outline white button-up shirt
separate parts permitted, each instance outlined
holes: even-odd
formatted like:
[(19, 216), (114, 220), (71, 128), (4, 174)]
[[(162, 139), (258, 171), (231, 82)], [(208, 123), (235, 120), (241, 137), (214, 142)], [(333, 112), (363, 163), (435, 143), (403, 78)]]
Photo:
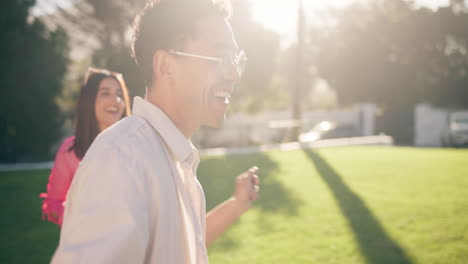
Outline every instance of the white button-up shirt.
[(64, 219), (59, 245), (51, 263), (159, 263), (176, 264), (180, 263), (201, 264), (208, 263), (205, 241), (205, 217), (206, 213), (204, 193), (195, 173), (200, 160), (198, 153), (191, 143), (159, 108), (139, 97), (135, 97), (134, 102), (133, 115), (122, 120), (99, 135), (87, 152), (76, 173), (67, 197)]

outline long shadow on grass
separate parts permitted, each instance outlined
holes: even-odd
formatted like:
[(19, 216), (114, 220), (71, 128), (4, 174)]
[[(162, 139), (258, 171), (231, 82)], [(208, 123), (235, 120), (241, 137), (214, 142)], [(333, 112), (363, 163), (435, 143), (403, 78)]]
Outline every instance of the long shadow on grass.
[[(259, 153), (254, 154), (242, 155), (233, 155), (218, 157), (208, 157), (203, 160), (200, 165), (197, 174), (200, 181), (204, 189), (208, 211), (231, 196), (234, 190), (234, 182), (236, 177), (254, 165), (259, 167), (259, 175), (261, 182), (260, 199), (254, 203), (254, 208), (263, 212), (262, 213), (258, 223), (261, 231), (267, 232), (272, 228), (268, 220), (268, 214), (283, 214), (287, 216), (292, 216), (297, 215), (299, 207), (302, 203), (295, 193), (284, 186), (277, 178), (281, 174), (277, 163), (269, 158), (267, 154)], [(228, 234), (224, 234), (215, 245), (216, 248), (231, 249), (239, 246), (239, 239), (232, 238)]]
[(356, 239), (359, 244), (360, 250), (365, 257), (368, 263), (373, 264), (382, 264), (386, 263), (397, 264), (410, 264), (412, 262), (403, 249), (388, 235), (386, 231), (375, 217), (370, 209), (366, 205), (364, 201), (346, 185), (341, 176), (317, 153), (308, 149), (304, 150), (307, 155), (314, 163), (317, 170), (324, 181), (328, 186), (334, 195), (338, 203), (340, 209), (346, 218), (354, 233)]

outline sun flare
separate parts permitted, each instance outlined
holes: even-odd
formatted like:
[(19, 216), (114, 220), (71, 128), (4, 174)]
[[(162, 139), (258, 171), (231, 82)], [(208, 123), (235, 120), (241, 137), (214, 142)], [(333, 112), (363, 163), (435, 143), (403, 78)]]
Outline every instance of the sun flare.
[[(299, 4), (299, 0), (251, 0), (255, 20), (261, 23), (266, 27), (275, 31), (281, 34), (289, 34), (293, 33), (297, 22), (297, 12)], [(329, 8), (338, 8), (346, 6), (355, 1), (356, 0), (303, 0), (302, 2), (305, 10), (309, 18), (316, 19), (321, 19), (321, 17), (316, 15), (322, 10), (325, 10)]]
[[(250, 0), (252, 4), (254, 19), (268, 28), (283, 35), (294, 35), (297, 22), (297, 13), (299, 2), (301, 0)], [(303, 5), (308, 19), (308, 23), (313, 23), (320, 24), (326, 20), (326, 15), (324, 16), (326, 9), (333, 8), (343, 8), (358, 1), (374, 1), (372, 0), (302, 0)], [(449, 0), (411, 0), (417, 7), (424, 6), (433, 9), (449, 4)]]

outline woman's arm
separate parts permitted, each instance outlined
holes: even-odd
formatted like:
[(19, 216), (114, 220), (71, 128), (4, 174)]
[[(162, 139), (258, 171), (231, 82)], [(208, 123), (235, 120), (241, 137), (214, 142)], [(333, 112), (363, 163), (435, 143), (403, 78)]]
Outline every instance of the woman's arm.
[(47, 186), (47, 193), (41, 194), (40, 198), (45, 198), (42, 205), (43, 217), (52, 222), (61, 225), (63, 216), (64, 204), (68, 190), (70, 186), (77, 167), (79, 163), (79, 159), (76, 156), (73, 151), (67, 151), (71, 145), (70, 139), (67, 139), (60, 147), (56, 155), (53, 167), (50, 174)]

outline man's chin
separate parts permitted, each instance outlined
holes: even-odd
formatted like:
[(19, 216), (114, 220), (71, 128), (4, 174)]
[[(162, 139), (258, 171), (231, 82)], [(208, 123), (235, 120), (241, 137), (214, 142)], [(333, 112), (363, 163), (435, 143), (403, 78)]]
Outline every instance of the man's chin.
[(224, 125), (225, 119), (225, 115), (222, 116), (222, 117), (211, 120), (210, 121), (205, 123), (205, 126), (212, 128), (220, 128)]
[(206, 125), (208, 127), (218, 129), (222, 127), (224, 123), (224, 121), (221, 121), (217, 122), (213, 122)]

